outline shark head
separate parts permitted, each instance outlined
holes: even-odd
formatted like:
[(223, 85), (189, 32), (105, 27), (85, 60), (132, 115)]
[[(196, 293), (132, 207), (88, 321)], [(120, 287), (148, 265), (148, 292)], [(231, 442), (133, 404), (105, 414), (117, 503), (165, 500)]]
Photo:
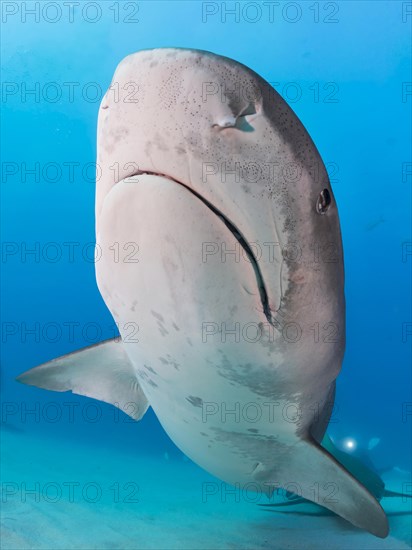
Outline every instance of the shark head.
[[(343, 255), (337, 207), (325, 167), (311, 138), (293, 111), (269, 84), (247, 67), (230, 59), (203, 51), (180, 49), (159, 49), (138, 52), (125, 58), (119, 65), (101, 105), (98, 124), (98, 178), (96, 194), (96, 230), (99, 235), (101, 213), (105, 199), (120, 181), (132, 177), (137, 186), (143, 174), (164, 176), (186, 187), (223, 221), (235, 237), (243, 257), (252, 264), (255, 276), (254, 287), (248, 290), (256, 296), (256, 308), (262, 312), (266, 320), (279, 330), (302, 331), (304, 325), (320, 327), (320, 338), (333, 338), (333, 345), (320, 346), (309, 330), (300, 339), (300, 346), (305, 348), (305, 359), (330, 373), (328, 384), (339, 372), (344, 350), (345, 324)], [(208, 243), (205, 254), (226, 255), (225, 243)], [(301, 350), (297, 350), (293, 361), (297, 369), (303, 369)]]

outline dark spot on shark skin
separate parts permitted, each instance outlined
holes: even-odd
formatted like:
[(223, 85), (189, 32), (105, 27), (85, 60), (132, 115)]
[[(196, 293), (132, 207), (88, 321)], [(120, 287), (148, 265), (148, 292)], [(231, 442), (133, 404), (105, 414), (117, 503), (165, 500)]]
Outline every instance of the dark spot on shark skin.
[[(157, 388), (158, 386), (151, 378), (145, 370), (139, 369), (137, 372), (140, 377), (144, 379), (146, 383), (147, 383), (153, 387)], [(158, 375), (155, 370), (151, 367), (145, 364), (142, 366), (147, 370), (153, 374), (157, 376)]]
[(169, 148), (161, 135), (157, 133), (155, 136), (155, 143), (160, 151), (168, 151), (169, 149)]
[(180, 328), (174, 323), (172, 323), (173, 328), (177, 331), (180, 331)]
[[(290, 451), (290, 447), (278, 441), (278, 437), (275, 435), (251, 434), (244, 434), (237, 432), (227, 431), (220, 428), (212, 427), (211, 429), (215, 434), (215, 441), (224, 443), (236, 450), (238, 455), (243, 458), (250, 461), (251, 465), (250, 467), (251, 471), (256, 467), (257, 458), (262, 462), (272, 465), (275, 465), (277, 462), (282, 463), (282, 455), (286, 452)], [(261, 477), (264, 481), (265, 476), (265, 472), (261, 472)], [(256, 455), (256, 449), (260, 449), (259, 458)]]
[(252, 428), (251, 428), (246, 431), (248, 431), (255, 434), (259, 433), (259, 430)]
[(203, 403), (203, 400), (199, 397), (192, 396), (188, 396), (187, 398), (186, 396), (186, 400), (194, 406), (197, 407), (202, 407)]
[(200, 432), (200, 435), (207, 437), (209, 436), (205, 433), (203, 432), (202, 432)]
[[(287, 365), (275, 367), (272, 362), (256, 364), (254, 363), (236, 363), (234, 366), (224, 353), (220, 363), (216, 365), (218, 374), (224, 378), (238, 385), (247, 387), (257, 395), (274, 400), (285, 399), (290, 401), (290, 394), (294, 392), (294, 385), (292, 381), (290, 388), (285, 375), (284, 376), (285, 368), (287, 373)], [(282, 394), (276, 389), (283, 386)]]
[(151, 311), (152, 315), (157, 319), (163, 323), (164, 323), (164, 319), (162, 315), (152, 310)]
[(163, 357), (159, 357), (158, 359), (164, 364), (173, 366), (176, 370), (179, 370), (180, 364), (173, 359), (170, 354), (167, 354), (167, 359)]
[(165, 335), (169, 334), (169, 330), (168, 332), (159, 322), (158, 329), (159, 327), (159, 331), (162, 336), (167, 336)]
[(145, 364), (144, 363), (144, 368), (145, 368), (152, 373), (156, 375), (157, 375), (157, 373), (152, 367)]
[(164, 326), (165, 321), (162, 315), (152, 310), (151, 311), (152, 315), (157, 319), (158, 328), (160, 333), (162, 336), (165, 336), (170, 333), (169, 332)]
[(172, 366), (177, 370), (181, 370), (179, 368), (180, 364), (174, 361), (169, 362), (173, 365)]

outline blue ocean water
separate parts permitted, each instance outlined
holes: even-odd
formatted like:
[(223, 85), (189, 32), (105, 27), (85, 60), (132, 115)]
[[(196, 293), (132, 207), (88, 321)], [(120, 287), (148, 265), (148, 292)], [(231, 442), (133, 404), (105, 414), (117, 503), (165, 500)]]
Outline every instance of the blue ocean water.
[[(61, 461), (79, 460), (76, 448), (85, 445), (98, 450), (102, 468), (117, 461), (109, 454), (115, 450), (168, 464), (175, 459), (184, 468), (182, 454), (165, 434), (151, 410), (138, 425), (106, 404), (94, 409), (84, 397), (52, 393), (15, 383), (16, 375), (47, 360), (114, 336), (118, 330), (96, 287), (93, 262), (96, 125), (100, 100), (110, 83), (116, 66), (124, 56), (142, 49), (170, 46), (208, 50), (243, 62), (275, 86), (306, 126), (328, 168), (339, 209), (345, 256), (347, 315), (347, 346), (343, 369), (338, 379), (336, 409), (328, 432), (340, 441), (350, 437), (365, 453), (372, 438), (380, 439), (369, 453), (378, 468), (396, 467), (405, 472), (411, 472), (412, 383), (411, 378), (411, 276), (412, 254), (411, 219), (411, 80), (411, 3), (398, 1), (285, 2), (111, 1), (91, 2), (2, 2), (2, 185), (1, 212), (2, 256), (1, 323), (2, 335), (1, 384), (3, 443), (11, 436), (9, 461), (16, 455), (37, 453), (36, 441), (47, 440), (64, 451)], [(12, 481), (8, 463), (3, 462), (2, 480)], [(410, 474), (403, 474), (403, 490), (410, 490)], [(108, 547), (122, 547), (114, 534)], [(76, 547), (92, 548), (84, 541)], [(157, 516), (154, 504), (149, 514)]]

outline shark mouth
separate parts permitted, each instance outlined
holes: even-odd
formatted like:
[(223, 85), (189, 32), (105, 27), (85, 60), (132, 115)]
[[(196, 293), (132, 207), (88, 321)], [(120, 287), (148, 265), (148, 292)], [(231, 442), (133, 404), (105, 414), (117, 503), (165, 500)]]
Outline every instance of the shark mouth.
[(255, 274), (256, 280), (264, 315), (269, 323), (273, 326), (275, 325), (271, 312), (267, 290), (258, 262), (246, 238), (231, 220), (225, 216), (225, 214), (204, 197), (184, 183), (169, 176), (171, 175), (144, 170), (139, 170), (126, 177), (130, 178), (141, 175), (150, 175), (164, 177), (186, 188), (191, 194), (204, 203), (206, 207), (214, 213), (225, 225), (243, 249), (252, 265)]

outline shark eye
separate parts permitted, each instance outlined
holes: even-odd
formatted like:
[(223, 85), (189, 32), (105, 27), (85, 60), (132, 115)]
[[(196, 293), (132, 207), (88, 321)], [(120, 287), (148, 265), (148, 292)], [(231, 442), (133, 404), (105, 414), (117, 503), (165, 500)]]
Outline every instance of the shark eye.
[(326, 188), (319, 194), (316, 205), (316, 209), (319, 214), (325, 214), (329, 208), (329, 207), (331, 203), (331, 196), (329, 191)]

